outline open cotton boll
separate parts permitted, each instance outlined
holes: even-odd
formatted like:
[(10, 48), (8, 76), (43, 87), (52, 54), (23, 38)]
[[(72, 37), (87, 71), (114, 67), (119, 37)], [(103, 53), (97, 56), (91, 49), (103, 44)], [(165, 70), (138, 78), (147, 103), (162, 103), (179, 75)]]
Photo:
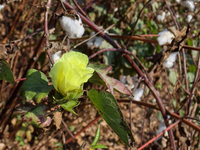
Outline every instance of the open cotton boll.
[[(163, 118), (159, 125), (158, 130), (156, 133), (157, 135), (162, 132), (162, 131), (166, 129), (166, 126), (164, 121)], [(158, 140), (160, 140), (163, 136), (163, 135), (159, 137), (154, 141), (155, 144), (160, 145), (158, 142)], [(168, 136), (168, 132), (165, 132), (164, 135), (167, 136)]]
[(158, 36), (157, 40), (159, 44), (160, 45), (164, 45), (168, 43), (171, 43), (174, 37), (174, 36), (169, 30), (165, 29), (164, 31), (158, 33)]
[(77, 13), (77, 15), (79, 19), (78, 20), (67, 16), (62, 16), (61, 20), (60, 18), (60, 23), (62, 27), (65, 31), (66, 33), (69, 37), (70, 38), (81, 38), (84, 33), (85, 29), (84, 28), (81, 20), (79, 15)]
[(0, 5), (0, 10), (2, 10), (5, 6), (4, 5)]
[[(61, 57), (62, 51), (57, 51), (57, 52), (53, 54), (52, 52), (51, 54), (52, 58), (54, 62), (54, 63), (58, 61)], [(50, 67), (54, 66), (53, 65), (49, 60), (50, 64)]]
[(181, 0), (176, 0), (177, 3), (180, 3)]
[(96, 47), (100, 47), (104, 39), (100, 36), (99, 36), (95, 37), (94, 47), (95, 46)]
[(188, 14), (190, 15), (187, 15), (187, 19), (186, 19), (188, 23), (192, 20), (193, 16), (192, 18), (192, 15)]
[(54, 63), (57, 61), (59, 61), (57, 60), (61, 58), (62, 51), (58, 51), (54, 54), (52, 54), (52, 56)]
[(136, 89), (134, 93), (132, 94), (134, 95), (133, 99), (139, 101), (140, 101), (142, 96), (143, 96), (144, 90), (140, 87), (141, 88)]
[[(86, 43), (89, 48), (93, 47), (93, 46), (97, 48), (98, 47), (100, 47), (104, 39), (100, 36), (96, 36), (92, 38)], [(96, 32), (92, 32), (90, 35), (90, 37), (96, 34), (94, 33)]]
[(179, 52), (174, 52), (170, 54), (168, 58), (164, 61), (163, 65), (167, 68), (171, 68), (173, 65), (176, 59), (176, 57), (178, 53)]
[(186, 1), (182, 1), (181, 4), (184, 8), (185, 7), (190, 11), (194, 11), (195, 7), (195, 5), (194, 1), (188, 0), (184, 0)]
[[(92, 47), (94, 44), (95, 37), (92, 38), (86, 43), (88, 47)], [(90, 37), (94, 35), (95, 33), (96, 32), (91, 32), (90, 35)]]
[(163, 22), (165, 18), (166, 13), (164, 12), (163, 11), (161, 15), (157, 15), (157, 20), (161, 22)]

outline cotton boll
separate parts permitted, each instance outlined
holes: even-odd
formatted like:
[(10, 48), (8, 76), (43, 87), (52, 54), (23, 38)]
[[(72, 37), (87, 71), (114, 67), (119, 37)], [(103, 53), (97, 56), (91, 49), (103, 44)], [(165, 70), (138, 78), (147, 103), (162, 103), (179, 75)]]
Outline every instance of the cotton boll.
[(170, 54), (168, 58), (164, 61), (163, 65), (167, 68), (171, 68), (173, 65), (176, 59), (176, 57), (178, 53), (179, 52), (174, 52)]
[(97, 36), (95, 39), (94, 46), (96, 47), (100, 47), (104, 39), (100, 36)]
[[(162, 132), (162, 131), (166, 129), (166, 126), (164, 121), (163, 118), (159, 125), (158, 130), (156, 133), (157, 135)], [(157, 138), (154, 142), (154, 143), (159, 145), (161, 144), (158, 144), (158, 140), (160, 140), (163, 136), (161, 136)], [(163, 133), (165, 134), (165, 136), (168, 136), (168, 132)]]
[(124, 84), (126, 84), (127, 80), (126, 81), (126, 76), (124, 76), (119, 80)]
[(190, 11), (194, 11), (195, 7), (195, 5), (194, 1), (188, 0), (184, 0), (186, 1), (182, 1), (181, 4), (184, 8), (185, 7)]
[(59, 59), (60, 59), (62, 52), (63, 51), (58, 51), (54, 54), (51, 54), (53, 59), (54, 63)]
[(164, 12), (163, 11), (161, 15), (157, 15), (157, 20), (161, 22), (163, 22), (165, 18), (166, 13)]
[[(89, 48), (91, 48), (94, 44), (95, 37), (92, 38), (86, 43)], [(91, 38), (95, 33), (96, 32), (91, 32), (90, 35)]]
[(171, 13), (168, 11), (166, 15), (167, 16), (171, 16)]
[(89, 48), (91, 48), (94, 44), (94, 40), (92, 39), (91, 39), (86, 43)]
[(133, 99), (139, 101), (140, 101), (142, 96), (143, 96), (144, 90), (140, 87), (141, 88), (136, 89), (134, 93), (132, 94), (134, 95)]
[(169, 30), (165, 29), (165, 30), (159, 33), (158, 32), (158, 36), (157, 40), (159, 44), (160, 45), (164, 45), (168, 43), (171, 43), (174, 37), (174, 36)]
[[(98, 47), (100, 47), (104, 39), (100, 36), (96, 36), (92, 38), (86, 43), (89, 48), (93, 47), (93, 46), (97, 48)], [(92, 32), (90, 35), (91, 38), (94, 34), (95, 36), (95, 32)]]
[(186, 19), (188, 23), (192, 20), (193, 16), (192, 18), (192, 15), (188, 14), (190, 15), (187, 15), (187, 19)]
[(84, 28), (81, 20), (79, 15), (77, 13), (77, 15), (79, 19), (77, 20), (78, 19), (73, 19), (70, 17), (66, 16), (62, 16), (61, 20), (60, 18), (60, 23), (62, 27), (65, 31), (66, 33), (69, 37), (70, 38), (81, 38), (84, 33), (85, 29)]
[(5, 6), (4, 5), (0, 5), (0, 10), (2, 10)]
[(180, 3), (181, 0), (176, 0), (177, 3)]

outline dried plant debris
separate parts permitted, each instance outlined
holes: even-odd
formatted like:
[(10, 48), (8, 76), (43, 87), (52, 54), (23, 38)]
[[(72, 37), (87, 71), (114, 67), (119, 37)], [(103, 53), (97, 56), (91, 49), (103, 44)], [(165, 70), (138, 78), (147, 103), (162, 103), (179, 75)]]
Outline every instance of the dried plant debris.
[(11, 44), (0, 44), (0, 59), (7, 60), (14, 57), (18, 49), (18, 47)]

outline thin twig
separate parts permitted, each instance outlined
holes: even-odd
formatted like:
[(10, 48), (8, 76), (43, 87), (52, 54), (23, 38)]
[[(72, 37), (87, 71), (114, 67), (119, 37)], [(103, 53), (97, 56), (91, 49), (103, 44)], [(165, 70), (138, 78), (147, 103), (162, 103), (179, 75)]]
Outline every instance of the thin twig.
[(51, 55), (50, 51), (49, 47), (50, 48), (49, 40), (49, 36), (48, 23), (48, 13), (50, 8), (51, 2), (51, 0), (48, 0), (47, 4), (45, 6), (45, 12), (44, 27), (45, 34), (46, 48), (47, 54), (52, 65), (53, 63), (54, 65), (54, 61)]
[[(74, 48), (75, 48), (80, 45), (88, 41), (100, 33), (101, 32), (97, 32), (97, 33), (93, 35), (89, 38), (81, 42), (74, 46)], [(115, 24), (113, 24), (104, 30), (103, 31), (105, 32), (112, 28)]]
[(126, 47), (127, 48), (131, 39), (131, 38), (133, 35), (138, 21), (140, 17), (140, 16), (145, 8), (149, 5), (152, 0), (149, 0), (143, 7), (139, 13), (137, 19), (135, 23), (131, 34), (127, 42)]
[[(92, 121), (85, 127), (80, 131), (76, 134), (74, 135), (75, 137), (79, 135), (79, 134), (83, 132), (92, 125), (96, 122), (102, 117), (100, 115), (97, 117)], [(73, 140), (72, 136), (71, 138), (70, 138), (64, 143), (67, 144)]]
[(177, 122), (172, 125), (168, 127), (160, 133), (155, 137), (154, 138), (150, 140), (142, 146), (139, 148), (138, 149), (138, 150), (142, 150), (143, 149), (151, 143), (155, 141), (155, 140), (161, 136), (167, 131), (171, 129), (175, 126), (181, 121), (179, 119)]
[(62, 122), (67, 131), (73, 139), (73, 140), (77, 142), (76, 138), (75, 137), (71, 132), (67, 126), (63, 119), (62, 118)]

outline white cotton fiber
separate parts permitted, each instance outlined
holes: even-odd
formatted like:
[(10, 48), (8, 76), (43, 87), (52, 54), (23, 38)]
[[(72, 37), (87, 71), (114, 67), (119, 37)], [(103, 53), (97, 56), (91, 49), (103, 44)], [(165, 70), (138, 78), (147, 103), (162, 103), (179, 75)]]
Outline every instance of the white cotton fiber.
[(140, 101), (142, 96), (143, 96), (144, 90), (140, 87), (141, 88), (136, 89), (134, 93), (132, 94), (134, 95), (133, 99), (139, 101)]
[(183, 0), (185, 1), (181, 1), (181, 5), (185, 7), (190, 11), (194, 11), (195, 7), (195, 5), (194, 1), (190, 0)]
[(158, 37), (157, 40), (159, 44), (160, 45), (164, 45), (172, 42), (172, 41), (174, 37), (174, 36), (169, 30), (165, 29), (164, 31), (158, 33)]
[(78, 20), (67, 16), (62, 16), (61, 20), (60, 18), (60, 23), (62, 27), (65, 31), (66, 33), (69, 37), (70, 38), (81, 38), (84, 33), (85, 29), (84, 28), (81, 20), (79, 15), (77, 13), (77, 15), (79, 19)]
[(171, 68), (173, 65), (176, 59), (176, 57), (178, 53), (179, 52), (174, 52), (170, 54), (168, 58), (164, 61), (163, 65), (167, 68)]

